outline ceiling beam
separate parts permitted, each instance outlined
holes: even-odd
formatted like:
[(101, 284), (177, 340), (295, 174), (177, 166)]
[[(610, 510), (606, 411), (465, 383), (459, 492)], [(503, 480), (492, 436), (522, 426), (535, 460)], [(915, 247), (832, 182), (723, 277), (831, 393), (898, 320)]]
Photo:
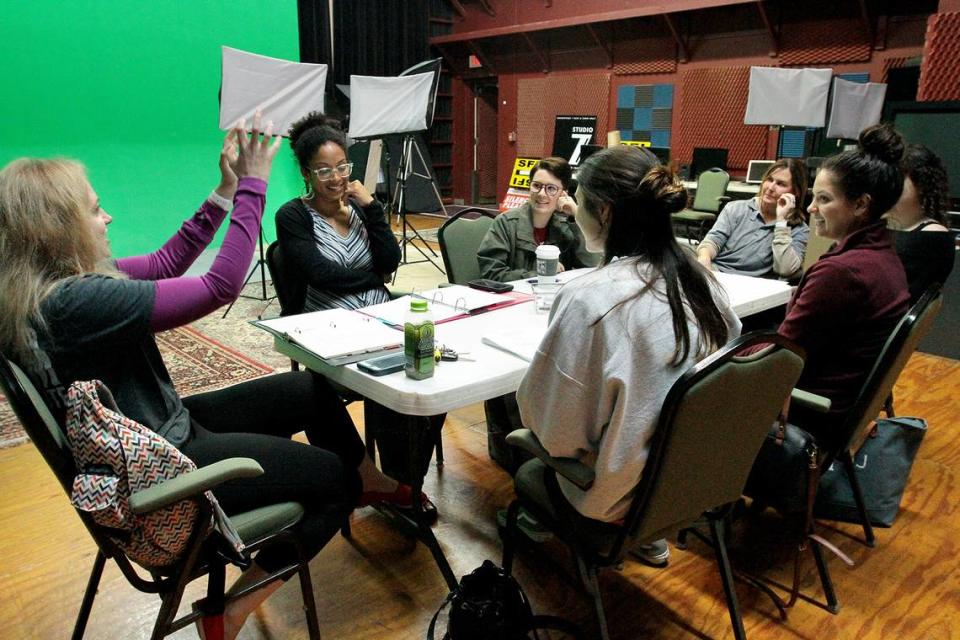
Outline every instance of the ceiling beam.
[(447, 0), (448, 3), (459, 16), (461, 18), (466, 18), (466, 12), (462, 4), (457, 0)]
[(612, 45), (600, 38), (593, 24), (588, 24), (583, 25), (590, 34), (598, 46), (606, 53), (607, 60), (606, 68), (613, 68), (613, 58)]
[(491, 73), (496, 74), (496, 68), (481, 47), (479, 42), (474, 40), (467, 41), (467, 45), (471, 51), (478, 59), (485, 69), (486, 69)]
[(682, 37), (673, 19), (670, 14), (664, 14), (663, 17), (678, 47), (679, 59), (680, 63), (685, 63), (690, 59), (688, 47), (685, 41)]
[(757, 0), (756, 5), (766, 28), (770, 39), (770, 43), (769, 57), (777, 57), (779, 50), (779, 36), (776, 29), (773, 24), (767, 11), (765, 4), (763, 0)]
[(479, 0), (480, 4), (484, 10), (489, 16), (494, 17), (497, 15), (489, 0)]
[(537, 57), (540, 61), (543, 73), (549, 73), (550, 69), (550, 65), (548, 55), (546, 58), (544, 55), (536, 45), (529, 33), (523, 33), (522, 35), (526, 41), (531, 50)]
[(578, 27), (588, 23), (594, 24), (602, 22), (621, 21), (636, 18), (732, 5), (751, 4), (757, 0), (660, 0), (656, 2), (644, 3), (640, 6), (603, 12), (587, 13), (575, 16), (491, 28), (437, 36), (430, 38), (430, 44), (464, 41), (472, 39), (488, 38), (567, 27)]

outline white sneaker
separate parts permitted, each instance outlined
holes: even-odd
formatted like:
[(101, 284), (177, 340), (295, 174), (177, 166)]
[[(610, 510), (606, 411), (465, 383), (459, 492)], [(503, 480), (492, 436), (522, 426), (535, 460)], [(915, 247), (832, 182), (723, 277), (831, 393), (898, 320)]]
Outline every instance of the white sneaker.
[[(553, 538), (553, 533), (546, 528), (533, 516), (524, 509), (520, 509), (517, 520), (518, 527), (526, 537), (537, 543), (543, 543)], [(507, 509), (502, 509), (497, 511), (497, 520), (499, 527), (505, 529), (507, 521)]]
[(665, 539), (659, 539), (645, 545), (640, 545), (629, 553), (644, 564), (656, 568), (662, 568), (667, 566), (670, 554), (669, 547)]

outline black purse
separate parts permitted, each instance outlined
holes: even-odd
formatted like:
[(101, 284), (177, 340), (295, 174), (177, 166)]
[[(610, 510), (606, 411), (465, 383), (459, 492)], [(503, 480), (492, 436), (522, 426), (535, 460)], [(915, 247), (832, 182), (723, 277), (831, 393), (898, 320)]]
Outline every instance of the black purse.
[(431, 620), (427, 634), (428, 640), (434, 640), (435, 627), (441, 611), (449, 605), (447, 629), (441, 640), (526, 640), (531, 633), (537, 638), (536, 629), (551, 629), (560, 631), (573, 638), (583, 638), (582, 632), (573, 623), (553, 616), (534, 615), (525, 593), (515, 578), (489, 560), (485, 560), (481, 566), (461, 578), (459, 585), (451, 591)]
[(818, 447), (815, 438), (805, 430), (788, 423), (782, 415), (769, 431), (752, 468), (744, 491), (745, 495), (764, 505), (770, 506), (783, 514), (807, 513), (812, 507), (812, 501), (818, 485)]

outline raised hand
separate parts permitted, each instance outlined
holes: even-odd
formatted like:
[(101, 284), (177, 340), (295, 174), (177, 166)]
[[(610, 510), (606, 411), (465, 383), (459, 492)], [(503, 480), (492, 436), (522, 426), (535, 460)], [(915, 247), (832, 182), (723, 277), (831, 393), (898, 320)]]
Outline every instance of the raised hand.
[(558, 199), (557, 204), (558, 209), (569, 216), (574, 216), (577, 208), (577, 202), (564, 190)]
[(238, 158), (238, 148), (236, 140), (236, 130), (230, 129), (225, 137), (219, 159), (219, 165), (221, 176), (221, 180), (216, 190), (219, 195), (230, 200), (234, 197), (237, 188), (238, 178), (236, 172), (236, 166)]
[(783, 193), (777, 201), (776, 216), (776, 220), (786, 220), (788, 214), (796, 207), (796, 199), (794, 193)]
[(239, 150), (237, 160), (234, 170), (239, 179), (247, 176), (268, 180), (272, 166), (272, 162), (280, 146), (281, 138), (273, 134), (273, 121), (268, 122), (266, 130), (261, 133), (262, 112), (258, 109), (254, 114), (253, 123), (249, 138), (245, 130), (245, 119), (240, 119), (234, 129)]

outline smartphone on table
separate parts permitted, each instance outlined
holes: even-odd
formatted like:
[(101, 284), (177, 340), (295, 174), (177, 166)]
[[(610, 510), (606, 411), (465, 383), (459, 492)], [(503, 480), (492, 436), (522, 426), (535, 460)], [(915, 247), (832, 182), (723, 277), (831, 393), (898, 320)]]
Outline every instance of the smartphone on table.
[(513, 285), (489, 279), (475, 279), (466, 283), (469, 287), (484, 291), (495, 293), (505, 293), (513, 290)]
[(401, 371), (405, 368), (405, 355), (402, 350), (398, 352), (357, 362), (358, 369), (374, 376), (382, 376)]

